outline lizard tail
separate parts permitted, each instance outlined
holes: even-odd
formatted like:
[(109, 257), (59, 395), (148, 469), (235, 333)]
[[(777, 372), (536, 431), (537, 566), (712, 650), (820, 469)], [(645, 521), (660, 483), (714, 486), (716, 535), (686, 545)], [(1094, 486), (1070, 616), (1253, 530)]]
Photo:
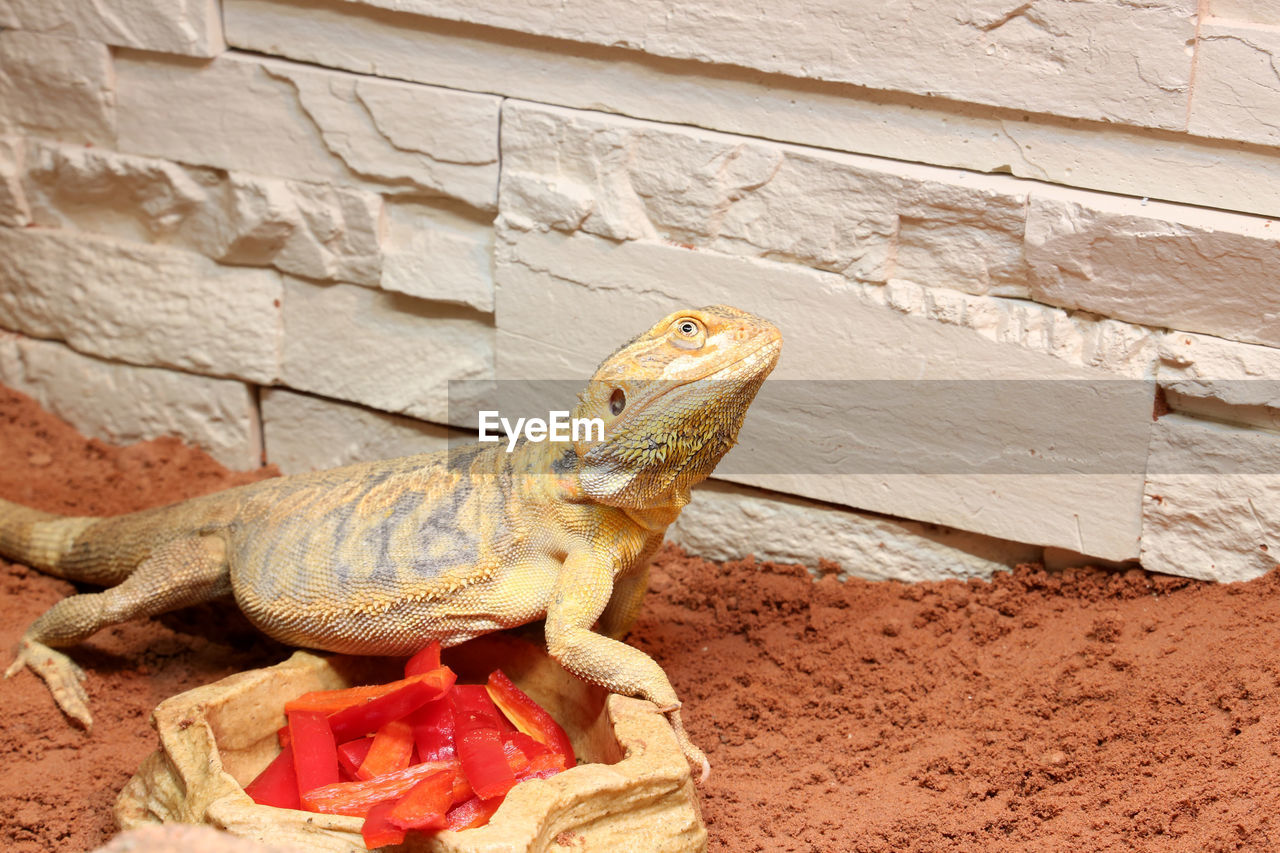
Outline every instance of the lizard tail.
[(0, 499), (0, 556), (34, 567), (47, 574), (78, 580), (82, 578), (61, 568), (59, 564), (64, 556), (71, 552), (79, 536), (101, 518), (64, 516), (33, 509)]

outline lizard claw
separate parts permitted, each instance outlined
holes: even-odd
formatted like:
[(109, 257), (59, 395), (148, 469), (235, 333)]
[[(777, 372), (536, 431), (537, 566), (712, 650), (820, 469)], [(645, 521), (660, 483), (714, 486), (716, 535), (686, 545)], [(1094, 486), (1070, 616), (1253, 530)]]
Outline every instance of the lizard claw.
[(699, 769), (697, 784), (705, 784), (710, 774), (710, 764), (704, 753), (692, 742), (683, 726), (679, 711), (681, 704), (677, 702), (674, 706), (663, 710), (672, 727), (679, 745), (687, 760), (692, 767)]
[(85, 678), (83, 670), (64, 654), (33, 640), (25, 639), (20, 642), (14, 660), (3, 674), (6, 679), (15, 675), (24, 668), (29, 668), (45, 682), (60, 709), (87, 730), (92, 727), (92, 717), (88, 707), (88, 695), (82, 683)]

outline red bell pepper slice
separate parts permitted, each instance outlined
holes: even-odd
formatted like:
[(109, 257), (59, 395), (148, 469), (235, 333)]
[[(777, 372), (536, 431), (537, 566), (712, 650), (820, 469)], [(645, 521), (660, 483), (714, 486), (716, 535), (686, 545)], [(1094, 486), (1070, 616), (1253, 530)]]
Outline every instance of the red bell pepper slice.
[(372, 746), (373, 739), (366, 736), (338, 745), (338, 759), (340, 768), (349, 778), (343, 781), (352, 781), (358, 778), (357, 773)]
[(498, 669), (490, 674), (486, 687), (488, 694), (496, 705), (519, 730), (563, 757), (565, 768), (576, 766), (572, 745), (566, 733), (548, 712), (536, 703)]
[(410, 683), (421, 681), (440, 686), (441, 692), (447, 691), (457, 677), (446, 667), (440, 667), (411, 677), (378, 685), (359, 686), (338, 690), (311, 691), (287, 702), (285, 706), (286, 713), (303, 710), (332, 714), (354, 706), (369, 702), (387, 694), (396, 692)]
[(365, 816), (372, 807), (383, 801), (398, 799), (425, 777), (441, 770), (451, 770), (456, 773), (460, 769), (457, 761), (442, 762), (428, 762), (410, 766), (404, 770), (367, 780), (352, 782), (339, 782), (311, 790), (302, 796), (302, 806), (315, 812), (356, 816)]
[(459, 702), (479, 713), (485, 714), (490, 718), (497, 729), (503, 734), (516, 731), (515, 727), (503, 714), (494, 703), (485, 685), (467, 684), (458, 684), (450, 693), (450, 699), (456, 709)]
[(403, 843), (406, 834), (404, 830), (391, 823), (389, 817), (396, 803), (388, 801), (376, 804), (370, 809), (362, 827), (362, 836), (366, 847), (371, 850), (384, 846)]
[(419, 761), (434, 761), (451, 759), (456, 757), (453, 708), (450, 702), (443, 699), (429, 703), (411, 714), (407, 719), (412, 728)]
[(473, 796), (450, 809), (446, 815), (446, 825), (448, 829), (456, 831), (478, 827), (486, 824), (501, 804), (501, 798), (494, 798), (486, 800)]
[(360, 779), (367, 779), (404, 769), (409, 765), (414, 747), (414, 733), (409, 723), (402, 719), (395, 719), (386, 723), (379, 728), (365, 757), (356, 774)]
[(469, 685), (460, 685), (449, 693), (455, 719), (455, 748), (465, 776), (477, 795), (483, 799), (505, 795), (516, 782), (503, 749), (502, 734), (498, 725), (498, 712), (482, 687), (478, 691), (465, 689)]
[(299, 809), (301, 805), (292, 749), (284, 749), (276, 757), (244, 790), (257, 804), (290, 809)]
[(550, 748), (540, 743), (522, 732), (517, 731), (508, 733), (503, 736), (504, 747), (510, 745), (518, 749), (526, 758), (531, 760), (539, 756), (552, 753)]
[(291, 742), (291, 747), (296, 771), (299, 795), (304, 795), (312, 789), (338, 782), (339, 776), (336, 742), (326, 717), (322, 714), (314, 712), (297, 711), (288, 714)]
[(544, 779), (562, 772), (565, 768), (563, 764), (563, 757), (557, 753), (547, 752), (542, 755), (531, 759), (523, 769), (516, 772), (517, 780), (522, 782), (531, 779)]
[(437, 639), (412, 656), (405, 665), (405, 676), (410, 677), (422, 674), (441, 667), (441, 648), (440, 643)]
[(457, 676), (445, 666), (427, 673), (399, 682), (398, 688), (335, 712), (329, 718), (329, 723), (336, 738), (343, 741), (368, 733), (375, 732), (384, 725), (394, 720), (398, 720), (425, 704), (445, 695), (453, 685)]
[(426, 831), (442, 829), (446, 826), (446, 813), (453, 804), (456, 772), (446, 770), (435, 773), (418, 782), (412, 789), (396, 802), (389, 815), (390, 823), (402, 829), (413, 829)]

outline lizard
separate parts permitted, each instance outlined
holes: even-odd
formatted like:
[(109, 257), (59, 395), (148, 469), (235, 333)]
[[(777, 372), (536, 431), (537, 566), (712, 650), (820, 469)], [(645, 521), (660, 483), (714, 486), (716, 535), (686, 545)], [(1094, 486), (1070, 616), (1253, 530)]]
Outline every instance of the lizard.
[(6, 678), (28, 667), (45, 681), (62, 712), (87, 729), (93, 724), (82, 670), (63, 652), (104, 627), (228, 596), (263, 633), (292, 646), (359, 655), (409, 655), (436, 639), (448, 647), (489, 632), (543, 620), (547, 653), (574, 676), (610, 691), (650, 700), (664, 713), (686, 758), (704, 782), (711, 766), (684, 729), (679, 698), (659, 663), (622, 640), (637, 617), (647, 588), (650, 560), (697, 485), (735, 443), (749, 405), (780, 357), (780, 330), (758, 316), (723, 305), (673, 312), (604, 359), (576, 401), (574, 418), (599, 418), (605, 427), (572, 440), (465, 445), (429, 453), (273, 478), (154, 509), (108, 518), (59, 516), (0, 500), (0, 554), (52, 575), (107, 588), (69, 596), (49, 608), (22, 634)]

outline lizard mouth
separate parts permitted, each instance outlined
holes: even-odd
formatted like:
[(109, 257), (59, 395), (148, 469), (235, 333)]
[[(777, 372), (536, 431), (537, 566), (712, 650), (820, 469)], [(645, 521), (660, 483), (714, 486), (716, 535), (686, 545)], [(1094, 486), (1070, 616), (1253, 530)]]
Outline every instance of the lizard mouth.
[(780, 355), (782, 340), (775, 337), (748, 353), (728, 364), (716, 369), (711, 373), (694, 381), (708, 381), (725, 380), (730, 378), (729, 374), (737, 374), (742, 372), (742, 367), (749, 362), (754, 363), (769, 362), (768, 367), (763, 371), (765, 375), (773, 369)]

